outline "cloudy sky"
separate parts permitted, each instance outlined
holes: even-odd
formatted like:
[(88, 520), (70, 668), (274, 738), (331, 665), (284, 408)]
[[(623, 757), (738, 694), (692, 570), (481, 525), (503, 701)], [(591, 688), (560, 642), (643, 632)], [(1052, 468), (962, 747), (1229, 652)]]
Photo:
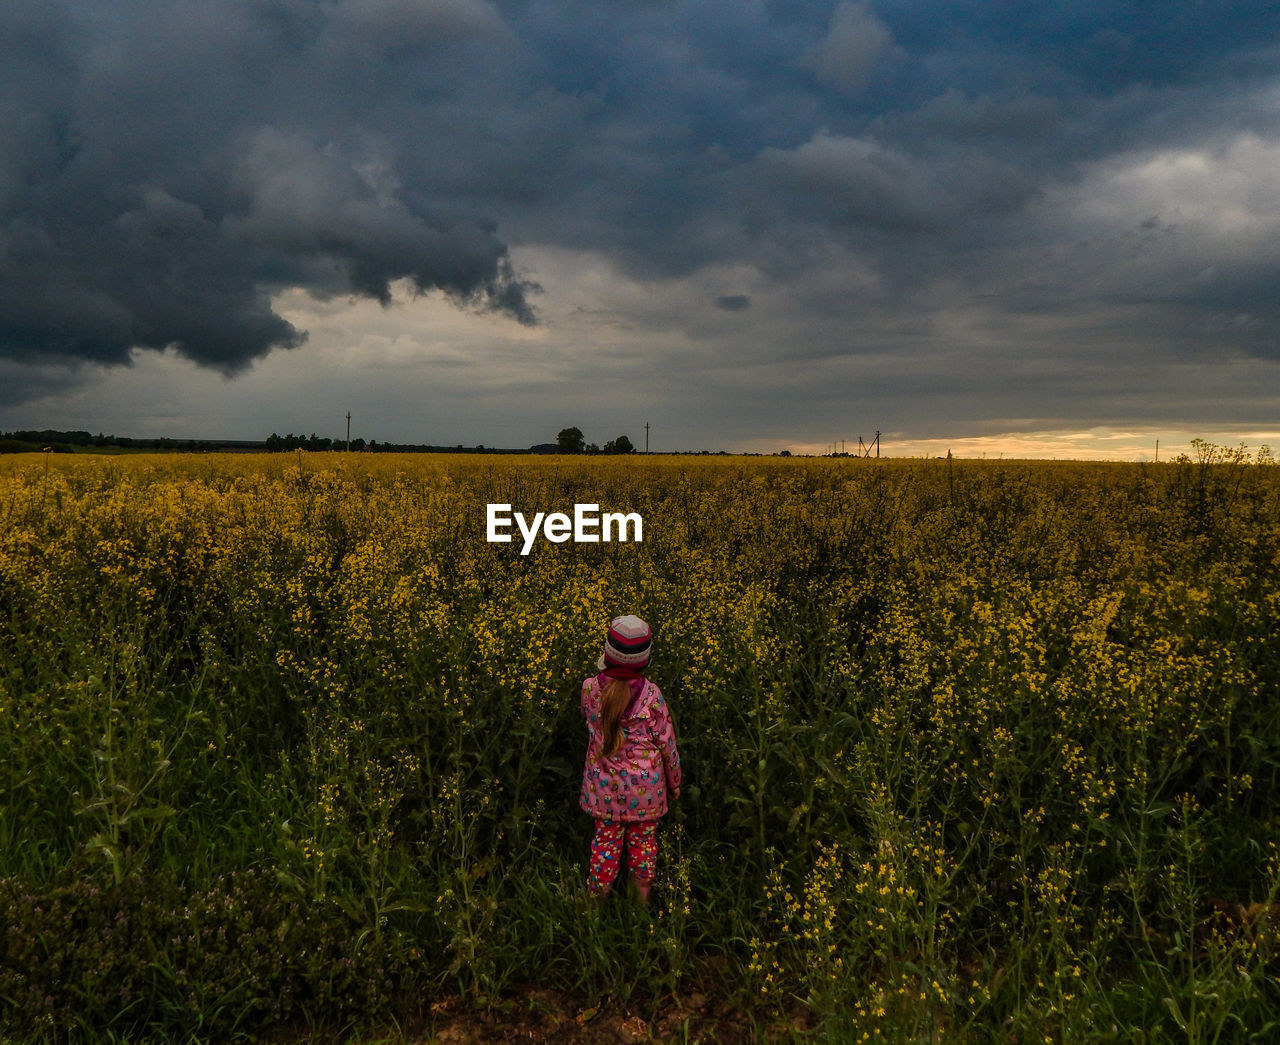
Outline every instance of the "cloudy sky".
[(656, 449), (813, 450), (881, 432), (885, 452), (1148, 457), (1199, 436), (1219, 442), (1280, 443), (1280, 8), (1271, 1), (788, 0), (5, 0), (0, 22), (0, 428), (57, 427), (145, 436), (264, 438), (269, 432), (345, 433), (392, 441), (528, 446), (574, 424), (599, 443), (623, 433)]

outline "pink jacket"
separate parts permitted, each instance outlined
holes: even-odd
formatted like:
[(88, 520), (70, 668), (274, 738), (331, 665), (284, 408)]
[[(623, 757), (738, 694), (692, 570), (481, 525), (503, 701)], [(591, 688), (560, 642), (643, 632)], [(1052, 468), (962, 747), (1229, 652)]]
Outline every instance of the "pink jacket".
[(668, 796), (679, 797), (682, 776), (674, 729), (668, 708), (658, 687), (645, 678), (620, 722), (624, 735), (622, 746), (609, 758), (602, 757), (603, 738), (600, 723), (600, 705), (605, 679), (600, 675), (584, 680), (581, 696), (581, 709), (588, 726), (589, 740), (580, 796), (580, 808), (598, 819), (625, 821), (647, 821), (659, 819), (668, 809)]

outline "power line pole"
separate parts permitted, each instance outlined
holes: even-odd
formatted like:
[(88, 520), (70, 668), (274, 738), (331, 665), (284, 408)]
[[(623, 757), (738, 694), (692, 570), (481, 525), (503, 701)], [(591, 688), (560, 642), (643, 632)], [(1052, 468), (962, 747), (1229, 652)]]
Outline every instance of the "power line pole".
[(646, 444), (645, 451), (647, 455), (649, 452), (649, 436), (650, 424), (646, 421), (644, 426), (646, 434)]
[(349, 410), (346, 415), (347, 426), (346, 447), (346, 451), (350, 452), (350, 428), (351, 414)]

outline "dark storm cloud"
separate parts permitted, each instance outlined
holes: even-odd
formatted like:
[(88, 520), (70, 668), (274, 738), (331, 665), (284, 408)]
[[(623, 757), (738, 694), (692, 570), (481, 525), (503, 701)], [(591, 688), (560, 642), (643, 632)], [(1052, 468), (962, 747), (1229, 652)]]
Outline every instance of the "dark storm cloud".
[[(540, 59), (539, 73), (558, 93), (584, 101), (570, 145), (549, 177), (555, 190), (510, 213), (524, 236), (602, 250), (638, 277), (679, 276), (714, 263), (749, 262), (776, 277), (802, 278), (811, 265), (831, 265), (830, 243), (876, 273), (895, 304), (941, 281), (985, 294), (1011, 270), (1039, 269), (1065, 306), (1080, 290), (1051, 269), (1057, 252), (1076, 253), (1075, 234), (1044, 218), (1040, 204), (1048, 193), (1083, 181), (1090, 165), (1130, 150), (1190, 147), (1237, 133), (1277, 134), (1276, 108), (1251, 101), (1250, 94), (1273, 81), (1280, 14), (1259, 3), (1209, 11), (1203, 4), (1000, 5), (887, 1), (878, 3), (577, 5), (508, 7), (513, 29)], [(848, 307), (864, 308), (868, 301), (855, 293)]]
[(1067, 371), (1084, 338), (1154, 353), (1192, 351), (1206, 339), (1252, 355), (1275, 356), (1280, 315), (1270, 169), (1280, 137), (1280, 9), (1269, 3), (1079, 1), (1056, 5), (960, 0), (800, 0), (784, 3), (587, 0), (23, 0), (5, 5), (0, 18), (0, 352), (18, 360), (126, 361), (133, 346), (173, 347), (225, 372), (306, 337), (272, 310), (272, 294), (287, 287), (389, 300), (396, 280), (531, 323), (530, 287), (510, 260), (524, 246), (589, 251), (649, 287), (732, 268), (694, 293), (647, 299), (643, 323), (708, 343), (749, 304), (759, 346), (738, 329), (718, 351), (821, 358), (853, 351), (905, 356), (948, 336), (979, 347), (999, 327), (1043, 318), (1040, 350)]
[[(0, 352), (17, 360), (127, 362), (132, 347), (173, 348), (201, 363), (231, 372), (272, 349), (294, 347), (306, 336), (272, 311), (273, 290), (302, 286), (321, 296), (350, 293), (389, 300), (391, 282), (404, 279), (423, 292), (438, 289), (472, 306), (505, 312), (528, 324), (534, 317), (491, 215), (444, 191), (402, 188), (396, 120), (378, 107), (402, 108), (406, 98), (382, 98), (364, 71), (408, 53), (444, 53), (500, 31), (500, 20), (488, 4), (365, 0), (343, 3), (134, 1), (111, 5), (84, 3), (8, 5), (0, 16), (5, 152), (0, 161)], [(430, 74), (408, 89), (433, 90)]]

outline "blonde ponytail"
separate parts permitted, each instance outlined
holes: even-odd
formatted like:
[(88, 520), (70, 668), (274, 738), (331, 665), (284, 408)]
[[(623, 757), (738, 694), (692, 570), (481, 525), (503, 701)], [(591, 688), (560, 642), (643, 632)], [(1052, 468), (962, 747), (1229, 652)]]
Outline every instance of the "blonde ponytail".
[(620, 724), (621, 717), (632, 699), (631, 685), (625, 679), (611, 679), (602, 694), (601, 705), (602, 757), (612, 756), (621, 746), (625, 736)]

